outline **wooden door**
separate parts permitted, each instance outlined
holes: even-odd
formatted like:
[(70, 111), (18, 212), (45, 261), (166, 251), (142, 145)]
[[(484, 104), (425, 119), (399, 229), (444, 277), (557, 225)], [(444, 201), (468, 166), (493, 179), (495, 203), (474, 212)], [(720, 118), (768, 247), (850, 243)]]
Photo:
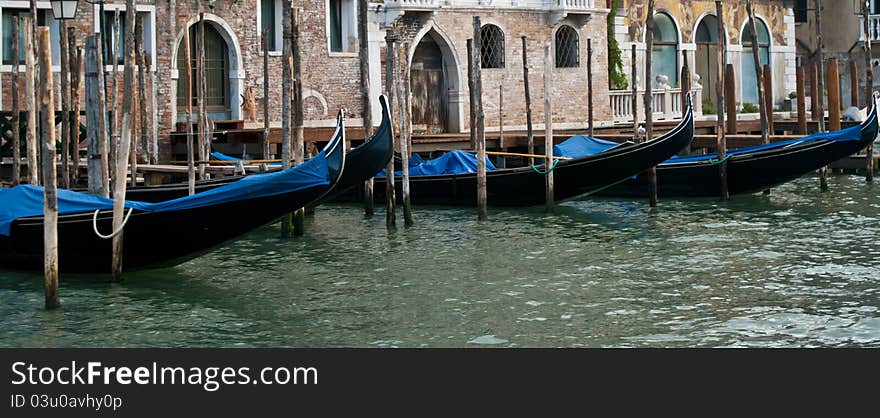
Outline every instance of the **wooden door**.
[(430, 36), (426, 36), (419, 44), (414, 54), (410, 71), (412, 100), (411, 104), (413, 131), (417, 133), (447, 133), (447, 94), (443, 64), (442, 53), (440, 49)]

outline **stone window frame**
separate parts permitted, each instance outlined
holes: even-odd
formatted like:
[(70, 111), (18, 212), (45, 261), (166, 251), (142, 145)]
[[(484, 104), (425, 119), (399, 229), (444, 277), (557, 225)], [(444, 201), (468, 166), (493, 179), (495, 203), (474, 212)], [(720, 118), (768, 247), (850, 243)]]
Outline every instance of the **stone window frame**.
[[(147, 13), (150, 17), (144, 21), (148, 24), (144, 28), (145, 35), (144, 46), (145, 51), (151, 56), (151, 61), (153, 64), (151, 67), (151, 72), (157, 72), (157, 58), (156, 47), (157, 43), (156, 26), (156, 5), (136, 4), (136, 10), (137, 14), (142, 14)], [(126, 5), (123, 3), (104, 3), (104, 9), (105, 13), (114, 13), (118, 9), (122, 15), (126, 12)], [(93, 21), (94, 33), (101, 33), (100, 22), (100, 6), (96, 3), (93, 7)], [(113, 71), (113, 64), (105, 62), (105, 72)], [(137, 70), (137, 64), (134, 69)]]
[[(275, 11), (274, 34), (272, 35), (275, 41), (275, 48), (269, 50), (269, 56), (281, 56), (283, 51), (283, 0), (274, 0)], [(261, 39), (263, 31), (262, 20), (262, 0), (259, 0), (258, 11), (256, 14), (256, 25), (258, 36), (260, 40), (257, 44), (261, 44)], [(261, 49), (257, 55), (262, 56), (263, 51)]]
[[(580, 40), (581, 34), (576, 27), (568, 23), (564, 23), (558, 26), (553, 34), (553, 44), (554, 64), (554, 68), (560, 69), (579, 68), (580, 66)], [(560, 52), (559, 38), (560, 32), (564, 30), (569, 30), (574, 36), (573, 38), (569, 38), (568, 41), (575, 42), (573, 46), (565, 46), (569, 49), (574, 51), (574, 65), (560, 65), (560, 59), (559, 50)]]
[[(341, 27), (342, 51), (334, 51), (331, 42), (331, 22), (330, 5), (332, 0), (324, 0), (325, 10), (325, 30), (327, 51), (330, 57), (357, 57), (359, 41), (358, 39), (357, 16), (358, 1), (354, 0), (334, 0), (344, 2), (341, 7), (342, 14), (341, 19)], [(346, 39), (352, 40), (347, 43), (344, 40)], [(352, 47), (348, 51), (347, 47)]]
[[(39, 1), (37, 4), (38, 13), (48, 13), (50, 31), (50, 40), (52, 51), (53, 72), (60, 72), (60, 49), (59, 40), (60, 38), (58, 21), (53, 18), (50, 1)], [(30, 5), (29, 1), (0, 1), (0, 34), (2, 34), (2, 14), (3, 10), (8, 9), (25, 10), (29, 13), (30, 9)], [(0, 59), (0, 73), (5, 73), (12, 72), (13, 64), (5, 64)], [(0, 58), (6, 47), (1, 41), (0, 44)], [(25, 64), (21, 63), (18, 70), (22, 73), (25, 71)]]

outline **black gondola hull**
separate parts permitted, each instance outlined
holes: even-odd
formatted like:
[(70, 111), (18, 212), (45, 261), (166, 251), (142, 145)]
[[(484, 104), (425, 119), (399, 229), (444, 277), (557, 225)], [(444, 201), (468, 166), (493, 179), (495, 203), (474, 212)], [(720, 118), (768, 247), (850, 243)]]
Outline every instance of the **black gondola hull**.
[[(688, 110), (686, 118), (666, 136), (639, 145), (623, 145), (603, 153), (577, 159), (560, 161), (553, 170), (554, 180), (554, 200), (562, 201), (592, 194), (637, 174), (671, 157), (689, 145), (693, 137), (693, 114)], [(529, 167), (524, 168), (502, 169), (487, 172), (487, 201), (490, 206), (528, 206), (539, 205), (545, 202), (546, 176)], [(410, 177), (410, 196), (412, 203), (461, 206), (476, 206), (477, 175), (473, 173), (464, 174)], [(374, 197), (381, 201), (385, 199), (386, 178), (375, 178)], [(401, 178), (396, 176), (395, 184), (397, 199), (402, 196)]]
[[(727, 162), (728, 188), (730, 195), (756, 193), (786, 183), (860, 151), (877, 138), (878, 122), (875, 106), (862, 125), (860, 139), (844, 141), (813, 141), (789, 147), (733, 156)], [(678, 164), (661, 164), (657, 170), (658, 197), (720, 197), (720, 165), (706, 162)], [(612, 197), (642, 197), (647, 196), (649, 184), (647, 176), (643, 173), (634, 179), (630, 179), (600, 192), (598, 195)]]
[[(200, 254), (274, 220), (289, 212), (286, 208), (300, 207), (320, 197), (330, 189), (327, 185), (285, 194), (180, 211), (152, 213), (134, 211), (124, 229), (123, 264), (125, 271), (145, 267), (177, 264)], [(112, 240), (100, 239), (93, 230), (92, 213), (59, 216), (58, 227), (59, 268), (62, 273), (108, 273), (111, 265)], [(17, 269), (40, 270), (43, 265), (43, 223), (41, 217), (16, 220), (12, 225), (10, 236), (0, 236), (0, 266)], [(112, 230), (112, 212), (106, 211), (99, 214), (97, 226), (104, 233)]]

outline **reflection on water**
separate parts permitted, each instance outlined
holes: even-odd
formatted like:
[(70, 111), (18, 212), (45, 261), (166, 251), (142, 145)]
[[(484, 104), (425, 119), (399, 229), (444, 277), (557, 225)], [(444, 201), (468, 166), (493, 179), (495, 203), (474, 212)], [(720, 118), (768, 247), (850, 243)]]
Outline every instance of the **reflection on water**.
[(115, 346), (474, 347), (749, 347), (880, 346), (880, 202), (880, 189), (856, 177), (831, 177), (831, 191), (819, 192), (816, 178), (807, 177), (773, 191), (771, 195), (740, 196), (725, 204), (714, 199), (662, 200), (659, 210), (651, 211), (640, 201), (593, 199), (562, 204), (552, 215), (540, 209), (490, 210), (490, 222), (477, 223), (474, 210), (418, 206), (416, 227), (386, 232), (383, 213), (365, 220), (358, 206), (324, 205), (308, 221), (306, 238), (280, 241), (277, 225), (264, 227), (208, 255), (172, 268), (127, 273), (125, 284), (109, 285), (104, 277), (64, 276), (61, 284), (62, 310), (43, 312), (41, 276), (0, 270), (0, 346), (63, 347)]

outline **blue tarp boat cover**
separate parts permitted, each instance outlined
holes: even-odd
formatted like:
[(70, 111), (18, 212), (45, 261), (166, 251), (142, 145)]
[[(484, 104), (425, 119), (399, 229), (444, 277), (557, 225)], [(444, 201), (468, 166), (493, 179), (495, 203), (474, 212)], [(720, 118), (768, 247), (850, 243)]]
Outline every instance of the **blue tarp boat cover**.
[(582, 135), (576, 135), (563, 142), (553, 147), (553, 155), (558, 156), (572, 158), (577, 158), (585, 156), (594, 155), (603, 152), (620, 145), (619, 143), (599, 139)]
[[(425, 176), (451, 174), (477, 173), (477, 160), (475, 155), (464, 151), (457, 150), (453, 150), (440, 157), (426, 161), (416, 166), (410, 165), (409, 176)], [(486, 161), (488, 171), (494, 171), (495, 167), (487, 156)], [(376, 177), (385, 177), (385, 170), (382, 170)], [(403, 175), (401, 171), (396, 171), (395, 176)]]
[[(330, 182), (327, 162), (323, 151), (303, 164), (287, 170), (272, 173), (249, 175), (235, 182), (197, 194), (163, 202), (149, 203), (134, 201), (126, 201), (125, 207), (147, 212), (164, 212), (191, 209), (230, 202), (276, 195), (328, 184)], [(12, 222), (19, 218), (43, 215), (44, 192), (42, 187), (30, 185), (21, 185), (8, 189), (0, 189), (0, 235), (9, 236)], [(58, 214), (70, 214), (112, 209), (114, 200), (89, 194), (60, 189), (58, 193)]]
[(422, 164), (426, 162), (425, 161), (419, 154), (415, 153), (414, 152), (409, 160), (409, 165), (410, 167), (414, 167)]
[[(739, 155), (761, 151), (782, 148), (791, 145), (814, 141), (828, 140), (833, 141), (852, 141), (861, 139), (861, 126), (854, 126), (842, 130), (815, 134), (801, 138), (785, 141), (774, 142), (770, 144), (734, 149), (727, 152), (729, 156)], [(612, 148), (619, 144), (585, 136), (577, 135), (554, 147), (554, 155), (572, 158), (578, 158), (599, 153)], [(663, 164), (694, 162), (717, 159), (717, 153), (686, 156), (674, 156), (667, 160)]]
[[(211, 155), (214, 159), (224, 161), (240, 161), (243, 159), (234, 157), (218, 152), (217, 153), (216, 151), (211, 153)], [(279, 163), (269, 163), (270, 166), (280, 166), (283, 164)]]

